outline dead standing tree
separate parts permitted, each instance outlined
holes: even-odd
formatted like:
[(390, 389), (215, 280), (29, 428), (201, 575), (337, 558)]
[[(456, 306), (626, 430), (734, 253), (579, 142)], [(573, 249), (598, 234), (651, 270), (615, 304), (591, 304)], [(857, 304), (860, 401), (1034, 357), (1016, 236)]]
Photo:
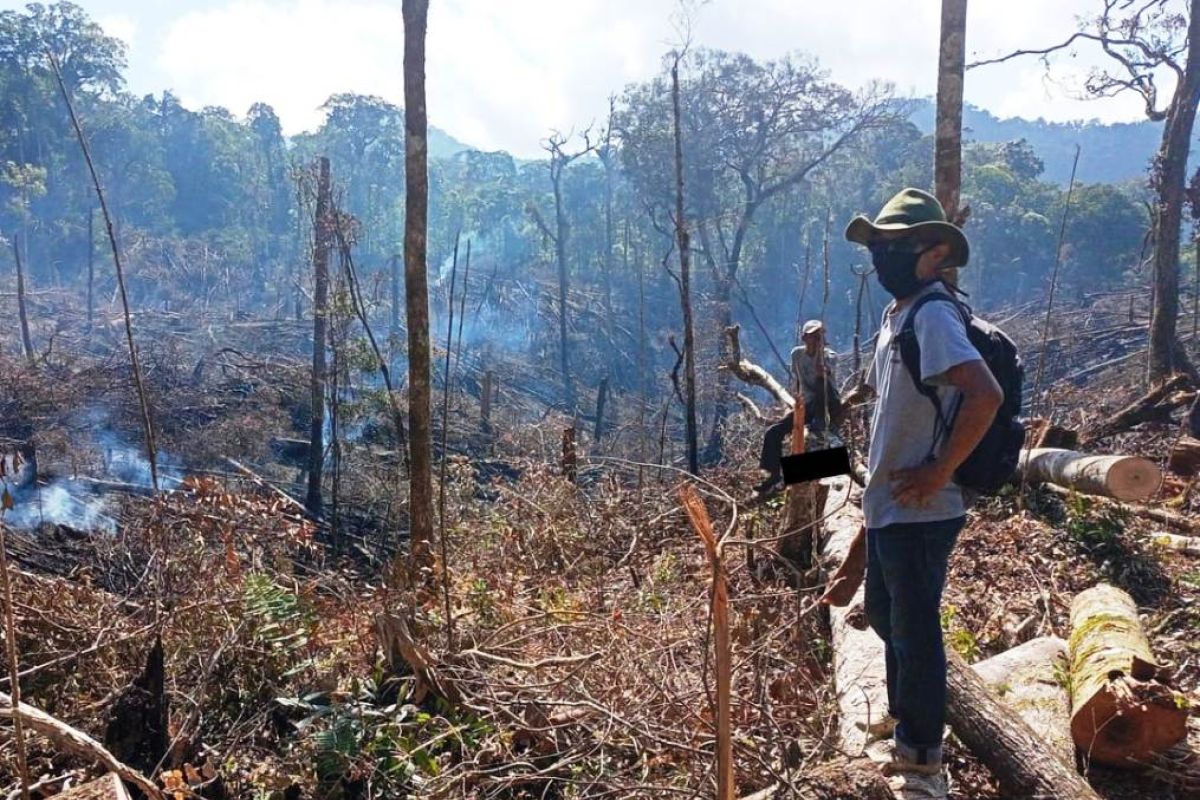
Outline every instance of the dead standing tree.
[(680, 88), (678, 69), (684, 54), (680, 51), (674, 54), (674, 61), (671, 68), (672, 86), (672, 111), (675, 173), (675, 203), (674, 224), (680, 263), (680, 274), (678, 278), (684, 329), (684, 370), (686, 433), (688, 468), (693, 475), (699, 474), (698, 432), (697, 417), (694, 326), (691, 301), (690, 276), (690, 236), (685, 216), (683, 147), (682, 142)]
[(551, 183), (554, 206), (554, 230), (550, 229), (534, 206), (530, 205), (529, 211), (543, 234), (554, 244), (558, 286), (560, 364), (564, 407), (567, 413), (573, 415), (576, 409), (576, 399), (570, 364), (570, 355), (568, 309), (569, 280), (568, 248), (570, 233), (570, 224), (565, 211), (563, 199), (563, 180), (566, 170), (573, 162), (596, 149), (597, 144), (591, 141), (590, 129), (581, 134), (583, 144), (582, 148), (569, 152), (565, 149), (573, 136), (555, 131), (541, 144), (549, 155), (548, 170)]
[[(1097, 44), (1110, 61), (1110, 69), (1093, 69), (1083, 88), (1091, 97), (1109, 97), (1131, 91), (1142, 97), (1149, 120), (1165, 122), (1160, 147), (1151, 172), (1151, 185), (1157, 196), (1155, 213), (1156, 233), (1152, 258), (1155, 299), (1150, 327), (1148, 378), (1159, 383), (1175, 371), (1195, 372), (1177, 338), (1180, 243), (1188, 158), (1200, 91), (1200, 0), (1151, 0), (1135, 4), (1127, 0), (1102, 0), (1102, 12), (1062, 43), (1039, 49), (1023, 50), (972, 64), (972, 68), (1035, 54), (1047, 62), (1050, 54), (1071, 48), (1081, 42)], [(1158, 77), (1165, 72), (1175, 78), (1176, 88), (1164, 105), (1158, 89)]]
[(322, 486), (324, 455), (324, 400), (325, 394), (330, 240), (333, 229), (331, 210), (331, 183), (329, 158), (321, 157), (318, 161), (318, 179), (314, 231), (313, 268), (314, 274), (312, 364), (310, 381), (311, 395), (311, 414), (308, 480), (305, 506), (310, 516), (318, 520), (322, 512)]
[(425, 78), (425, 42), (429, 0), (403, 0), (404, 42), (405, 146), (406, 197), (404, 254), (406, 307), (409, 357), (410, 501), (410, 536), (411, 562), (414, 573), (430, 565), (434, 523), (432, 479), (432, 394), (430, 333), (427, 275), (428, 185), (427, 152), (427, 120)]

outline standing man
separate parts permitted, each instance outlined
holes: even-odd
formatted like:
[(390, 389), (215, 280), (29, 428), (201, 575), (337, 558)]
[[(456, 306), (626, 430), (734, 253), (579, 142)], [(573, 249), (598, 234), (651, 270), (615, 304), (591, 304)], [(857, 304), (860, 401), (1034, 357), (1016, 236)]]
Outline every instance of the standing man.
[[(835, 375), (836, 355), (826, 345), (824, 324), (819, 320), (814, 319), (805, 322), (801, 330), (802, 345), (794, 348), (791, 354), (794, 397), (803, 398), (805, 413), (805, 423), (808, 430), (823, 443), (827, 434), (841, 422), (842, 405), (838, 395)], [(782, 484), (781, 460), (783, 443), (793, 430), (794, 414), (790, 413), (769, 428), (764, 435), (759, 467), (768, 473), (766, 478), (754, 488), (762, 496)]]
[(846, 228), (846, 239), (868, 247), (879, 283), (894, 299), (884, 313), (873, 360), (866, 377), (867, 393), (876, 395), (868, 457), (868, 478), (862, 501), (865, 523), (822, 600), (835, 605), (848, 604), (866, 573), (865, 610), (870, 625), (884, 642), (889, 713), (895, 721), (894, 746), (882, 768), (894, 788), (905, 788), (912, 796), (947, 797), (942, 758), (946, 697), (946, 660), (940, 620), (940, 604), (951, 552), (966, 519), (963, 491), (953, 480), (954, 472), (983, 438), (1004, 398), (1000, 387), (967, 335), (966, 325), (953, 301), (925, 302), (919, 309), (912, 326), (919, 349), (921, 381), (936, 387), (943, 408), (959, 410), (946, 424), (939, 424), (933, 405), (919, 391), (901, 359), (898, 337), (915, 302), (929, 292), (951, 294), (941, 278), (943, 270), (967, 265), (970, 247), (962, 231), (947, 221), (942, 207), (930, 193), (906, 188), (884, 206), (874, 222), (860, 215)]

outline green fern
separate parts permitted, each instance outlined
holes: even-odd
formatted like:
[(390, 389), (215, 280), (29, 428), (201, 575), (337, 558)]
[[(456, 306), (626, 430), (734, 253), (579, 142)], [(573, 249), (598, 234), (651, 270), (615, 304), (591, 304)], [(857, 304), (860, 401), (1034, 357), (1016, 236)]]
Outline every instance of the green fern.
[(272, 648), (288, 653), (295, 653), (309, 642), (309, 635), (316, 623), (316, 615), (306, 602), (296, 594), (275, 583), (265, 574), (255, 573), (246, 577), (243, 592), (243, 606), (246, 614), (255, 624), (254, 632), (258, 639)]

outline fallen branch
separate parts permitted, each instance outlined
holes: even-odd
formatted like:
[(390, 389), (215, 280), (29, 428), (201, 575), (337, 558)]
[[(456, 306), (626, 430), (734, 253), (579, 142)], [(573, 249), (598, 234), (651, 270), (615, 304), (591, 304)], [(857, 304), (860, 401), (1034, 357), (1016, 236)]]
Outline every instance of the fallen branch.
[(790, 392), (762, 367), (742, 357), (740, 342), (740, 326), (735, 325), (727, 328), (725, 332), (729, 343), (728, 360), (717, 368), (729, 372), (747, 384), (758, 386), (766, 390), (782, 405), (790, 409), (794, 407), (794, 400)]
[[(1162, 508), (1122, 502), (1095, 495), (1086, 495), (1089, 501), (1102, 507), (1122, 513), (1141, 517), (1188, 532), (1200, 532), (1200, 521)], [(1044, 483), (1042, 489), (1065, 499), (1077, 496), (1079, 492), (1051, 483)]]
[(166, 800), (164, 795), (153, 781), (140, 772), (122, 763), (99, 742), (87, 734), (48, 714), (23, 702), (15, 709), (10, 695), (0, 691), (0, 718), (19, 719), (31, 730), (49, 739), (62, 749), (101, 765), (136, 787), (152, 800)]
[(1184, 375), (1177, 375), (1161, 385), (1153, 389), (1114, 415), (1085, 433), (1081, 438), (1081, 443), (1086, 445), (1101, 439), (1127, 430), (1139, 424), (1149, 421), (1165, 421), (1176, 407), (1194, 399), (1190, 396), (1179, 394), (1191, 385), (1190, 379)]

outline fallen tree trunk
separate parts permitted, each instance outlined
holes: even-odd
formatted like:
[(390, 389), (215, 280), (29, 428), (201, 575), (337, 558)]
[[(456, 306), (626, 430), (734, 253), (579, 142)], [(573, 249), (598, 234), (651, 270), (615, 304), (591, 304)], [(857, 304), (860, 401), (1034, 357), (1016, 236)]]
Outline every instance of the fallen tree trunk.
[(1129, 501), (1148, 499), (1158, 491), (1162, 481), (1161, 471), (1154, 463), (1144, 458), (1129, 456), (1090, 455), (1068, 450), (1042, 448), (1022, 451), (1019, 464), (1028, 481), (1040, 483), (1048, 482), (1089, 494)]
[(1077, 595), (1071, 606), (1070, 669), (1072, 704), (1071, 732), (1076, 745), (1089, 761), (1116, 767), (1137, 767), (1181, 741), (1185, 737), (1188, 712), (1186, 700), (1159, 679), (1161, 668), (1155, 663), (1147, 636), (1139, 620), (1136, 605), (1128, 594), (1105, 583)]
[(23, 723), (28, 729), (46, 737), (63, 750), (101, 765), (135, 786), (152, 800), (164, 800), (164, 796), (155, 783), (143, 774), (122, 763), (99, 742), (87, 734), (36, 708), (22, 702), (18, 710), (14, 710), (11, 696), (0, 691), (0, 718), (11, 719), (15, 714), (19, 714)]
[(1138, 424), (1150, 421), (1164, 421), (1169, 420), (1171, 412), (1178, 406), (1193, 399), (1180, 393), (1191, 385), (1190, 379), (1185, 375), (1176, 375), (1127, 406), (1110, 418), (1085, 433), (1081, 440), (1084, 445), (1105, 437), (1128, 430)]
[[(845, 607), (830, 607), (830, 618), (834, 681), (839, 710), (838, 721), (839, 739), (843, 750), (852, 755), (861, 754), (869, 743), (871, 727), (883, 721), (887, 713), (886, 679), (883, 642), (867, 625), (863, 604), (864, 594), (861, 586), (851, 602)], [(861, 511), (848, 504), (825, 521), (826, 538), (822, 551), (824, 566), (832, 571), (845, 559), (862, 523)], [(830, 486), (829, 497), (840, 498), (847, 489), (844, 478), (838, 478)]]
[(1069, 732), (1070, 714), (1070, 696), (1062, 678), (1066, 671), (1068, 646), (1066, 641), (1053, 636), (1036, 638), (971, 666), (1003, 703), (1018, 712), (1055, 755), (1067, 765), (1073, 764), (1075, 748)]

